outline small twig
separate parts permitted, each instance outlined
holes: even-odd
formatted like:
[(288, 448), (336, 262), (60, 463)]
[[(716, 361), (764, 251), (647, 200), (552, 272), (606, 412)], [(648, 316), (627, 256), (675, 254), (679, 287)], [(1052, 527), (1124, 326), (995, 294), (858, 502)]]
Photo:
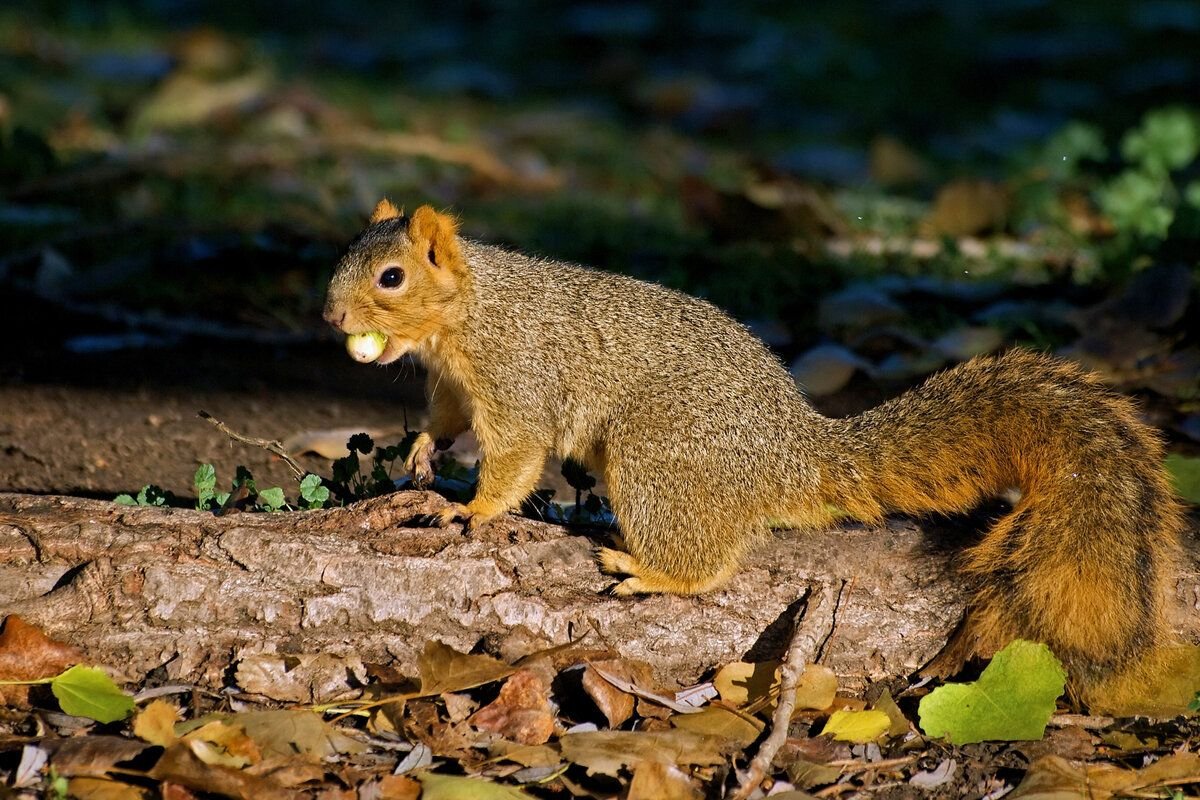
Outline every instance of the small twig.
[(814, 604), (811, 597), (811, 590), (806, 591), (806, 603), (796, 616), (793, 635), (781, 668), (780, 693), (772, 719), (770, 733), (760, 746), (740, 784), (730, 789), (726, 796), (728, 800), (745, 800), (762, 782), (769, 773), (773, 759), (786, 741), (789, 727), (795, 706), (796, 689), (808, 663), (813, 660), (820, 644), (832, 626), (834, 606), (834, 593), (830, 585), (824, 585)]
[(1048, 726), (1060, 728), (1069, 727), (1077, 727), (1089, 730), (1102, 730), (1114, 725), (1114, 717), (1102, 716), (1093, 716), (1077, 714), (1056, 714), (1049, 719)]
[(215, 418), (206, 411), (200, 410), (197, 415), (212, 424), (219, 430), (236, 441), (262, 448), (281, 458), (293, 472), (297, 480), (303, 479), (307, 472), (286, 450), (278, 440), (269, 440), (242, 435), (232, 430), (223, 422)]
[(921, 758), (923, 754), (914, 755), (870, 762), (859, 759), (847, 759), (825, 762), (823, 766), (842, 768), (843, 773), (854, 773), (885, 769), (912, 764)]

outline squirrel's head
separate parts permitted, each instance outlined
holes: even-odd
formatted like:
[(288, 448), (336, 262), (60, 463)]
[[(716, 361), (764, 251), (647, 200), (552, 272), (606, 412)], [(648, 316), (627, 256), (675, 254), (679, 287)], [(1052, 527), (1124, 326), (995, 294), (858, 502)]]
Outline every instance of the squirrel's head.
[(323, 317), (338, 330), (350, 335), (378, 332), (387, 336), (387, 343), (376, 363), (390, 363), (415, 348), (430, 343), (461, 319), (464, 285), (471, 279), (458, 242), (456, 220), (425, 205), (408, 217), (385, 198), (375, 208), (367, 228), (353, 240), (335, 270), (327, 292)]

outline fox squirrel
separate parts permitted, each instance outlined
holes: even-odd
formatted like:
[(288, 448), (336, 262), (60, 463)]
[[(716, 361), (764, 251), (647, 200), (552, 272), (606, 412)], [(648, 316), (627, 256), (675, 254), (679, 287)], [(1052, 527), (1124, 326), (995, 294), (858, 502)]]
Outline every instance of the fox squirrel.
[(934, 376), (918, 388), (854, 418), (826, 419), (810, 406), (778, 359), (744, 327), (707, 302), (632, 278), (524, 255), (458, 237), (456, 220), (425, 205), (408, 217), (385, 199), (342, 258), (330, 283), (324, 317), (349, 336), (382, 332), (378, 364), (414, 353), (428, 369), (429, 426), (417, 439), (405, 465), (420, 483), (429, 480), (433, 448), (473, 428), (483, 455), (477, 493), (467, 505), (452, 504), (439, 517), (443, 526), (461, 518), (470, 530), (516, 506), (533, 490), (548, 456), (570, 457), (605, 475), (626, 550), (600, 549), (599, 564), (606, 573), (629, 576), (615, 586), (615, 594), (707, 592), (731, 577), (747, 549), (773, 518), (817, 527), (842, 514), (867, 522), (889, 513), (962, 512), (1015, 486), (1021, 498), (964, 556), (963, 571), (979, 585), (960, 637), (969, 654), (989, 655), (1017, 636), (1046, 643), (1062, 659), (1079, 691), (1108, 690), (1145, 666), (1150, 653), (1169, 638), (1164, 613), (1183, 515), (1162, 465), (1162, 444), (1129, 400), (1103, 387), (1098, 377), (1062, 360), (1015, 349), (997, 357), (979, 357)]

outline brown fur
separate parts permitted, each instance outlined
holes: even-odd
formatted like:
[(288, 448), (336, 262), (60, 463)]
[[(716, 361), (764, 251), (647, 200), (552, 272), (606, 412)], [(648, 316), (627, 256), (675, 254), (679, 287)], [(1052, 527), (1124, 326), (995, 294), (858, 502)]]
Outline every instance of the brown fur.
[[(618, 594), (708, 591), (726, 581), (770, 518), (826, 525), (839, 510), (865, 521), (887, 513), (960, 512), (1015, 486), (1022, 498), (965, 557), (964, 570), (979, 586), (963, 637), (969, 650), (987, 655), (1017, 635), (1049, 643), (1083, 691), (1109, 691), (1149, 664), (1147, 657), (1165, 638), (1163, 604), (1174, 563), (1181, 514), (1162, 469), (1159, 439), (1137, 417), (1132, 404), (1071, 363), (1020, 351), (972, 360), (859, 417), (837, 421), (817, 415), (769, 349), (711, 304), (653, 284), (460, 240), (454, 219), (423, 206), (407, 220), (389, 202), (384, 214), (351, 244), (330, 285), (325, 315), (348, 334), (380, 330), (390, 336), (381, 363), (412, 351), (428, 367), (429, 425), (414, 447), (406, 466), (425, 480), (434, 443), (473, 428), (483, 452), (478, 492), (470, 504), (448, 508), (441, 522), (463, 517), (472, 528), (518, 505), (533, 489), (548, 456), (572, 457), (604, 473), (628, 551), (601, 550), (599, 561), (606, 572), (630, 575), (614, 589)], [(383, 290), (376, 280), (389, 265), (405, 270), (403, 290)]]

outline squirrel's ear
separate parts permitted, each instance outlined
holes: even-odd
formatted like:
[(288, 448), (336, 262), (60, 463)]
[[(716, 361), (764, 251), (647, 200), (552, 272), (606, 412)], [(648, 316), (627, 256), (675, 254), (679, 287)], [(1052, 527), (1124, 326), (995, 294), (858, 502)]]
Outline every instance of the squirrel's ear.
[(402, 216), (402, 211), (395, 206), (389, 199), (383, 198), (376, 206), (369, 219), (370, 224), (374, 224), (379, 222), (396, 218)]
[(460, 250), (457, 240), (457, 221), (451, 216), (435, 211), (431, 206), (425, 205), (417, 209), (411, 217), (408, 228), (409, 239), (416, 245), (428, 248), (428, 257), (433, 266), (449, 268), (456, 271), (462, 267)]

